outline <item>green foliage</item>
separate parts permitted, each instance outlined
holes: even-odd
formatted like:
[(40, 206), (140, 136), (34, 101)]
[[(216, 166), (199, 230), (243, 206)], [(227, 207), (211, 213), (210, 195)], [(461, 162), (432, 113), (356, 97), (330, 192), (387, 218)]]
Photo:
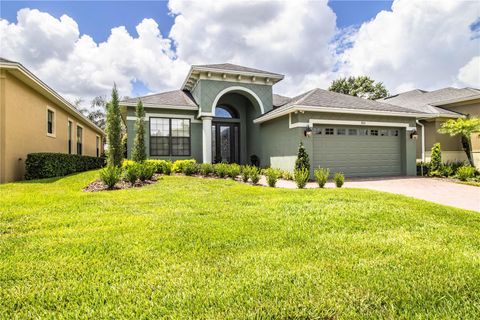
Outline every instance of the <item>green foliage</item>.
[(341, 188), (343, 186), (345, 179), (345, 177), (343, 173), (341, 172), (336, 172), (333, 179), (335, 184), (337, 188)]
[(108, 188), (109, 189), (113, 189), (116, 183), (120, 181), (122, 173), (122, 169), (118, 167), (110, 165), (100, 171), (100, 179)]
[(309, 170), (305, 168), (301, 168), (303, 169), (296, 169), (294, 172), (294, 179), (298, 188), (301, 189), (303, 189), (306, 185), (309, 179)]
[(280, 173), (280, 177), (285, 180), (293, 180), (293, 175), (290, 171), (278, 169)]
[(277, 169), (271, 168), (269, 168), (265, 170), (265, 174), (267, 182), (267, 184), (271, 187), (275, 187), (276, 183), (278, 179), (281, 175), (281, 172)]
[(192, 164), (196, 164), (196, 160), (194, 159), (190, 159), (186, 160), (177, 160), (173, 163), (172, 170), (172, 171), (176, 173), (180, 173), (184, 172), (184, 167), (187, 165)]
[(456, 172), (456, 176), (459, 180), (463, 181), (467, 181), (469, 179), (473, 178), (476, 170), (475, 167), (469, 166), (463, 166), (459, 168), (458, 168)]
[(442, 124), (442, 125), (438, 132), (444, 134), (449, 134), (452, 136), (460, 135), (462, 140), (462, 145), (471, 166), (474, 166), (474, 161), (472, 155), (471, 135), (474, 133), (480, 132), (480, 118), (476, 117), (472, 117), (470, 118), (465, 118), (451, 119)]
[(309, 157), (302, 142), (300, 142), (297, 157), (295, 164), (295, 170), (303, 169), (310, 170), (310, 166)]
[(138, 180), (139, 176), (139, 167), (140, 165), (136, 163), (131, 164), (124, 166), (125, 162), (125, 160), (123, 164), (122, 163), (123, 170), (123, 174), (124, 180), (125, 180), (129, 182), (133, 185)]
[(340, 78), (333, 81), (328, 89), (330, 91), (336, 92), (358, 97), (374, 100), (381, 98), (387, 97), (389, 93), (385, 87), (382, 82), (377, 82), (376, 85), (374, 80), (366, 76), (359, 76), (357, 77)]
[(155, 169), (155, 173), (169, 175), (171, 174), (173, 165), (171, 161), (165, 160), (150, 159), (145, 161), (145, 163), (152, 165)]
[(441, 150), (440, 143), (435, 143), (432, 148), (431, 151), (431, 158), (429, 172), (430, 170), (430, 175), (432, 175), (432, 173), (441, 173), (442, 165)]
[(122, 123), (120, 110), (119, 103), (118, 93), (115, 84), (112, 90), (111, 102), (107, 104), (107, 121), (106, 128), (108, 148), (106, 153), (107, 157), (107, 164), (115, 166), (120, 167), (122, 163), (124, 153), (124, 149), (122, 143)]
[(228, 170), (227, 174), (230, 178), (235, 180), (238, 175), (240, 175), (241, 169), (240, 165), (233, 163), (228, 165)]
[(249, 165), (246, 165), (241, 167), (241, 178), (244, 183), (248, 182), (250, 175), (250, 173), (251, 169)]
[(321, 189), (322, 188), (325, 186), (330, 174), (330, 170), (327, 168), (317, 168), (319, 169), (315, 169), (314, 174), (316, 181)]
[(136, 162), (132, 160), (124, 159), (122, 162), (122, 166), (120, 166), (124, 169), (129, 166), (135, 165), (136, 163)]
[(105, 157), (95, 157), (58, 153), (32, 153), (27, 155), (26, 164), (25, 162), (26, 170), (25, 179), (28, 180), (64, 176), (69, 174), (101, 168), (105, 165)]
[(155, 172), (155, 166), (152, 165), (147, 163), (137, 163), (138, 169), (138, 179), (142, 181), (151, 180)]
[(183, 165), (182, 166), (182, 173), (188, 176), (190, 176), (198, 173), (199, 167), (197, 163), (195, 162), (187, 162)]
[(215, 175), (221, 178), (227, 177), (229, 169), (228, 164), (224, 163), (217, 163), (213, 165), (214, 167), (214, 171)]
[(142, 101), (139, 100), (136, 107), (136, 116), (135, 131), (135, 135), (132, 153), (132, 159), (137, 162), (141, 162), (146, 160), (145, 133), (145, 113)]
[(205, 177), (213, 174), (214, 172), (214, 168), (212, 164), (208, 163), (201, 163), (199, 167), (199, 172), (202, 176), (206, 176)]
[(253, 184), (257, 184), (259, 182), (260, 178), (260, 170), (258, 167), (254, 166), (250, 166), (249, 175), (249, 177)]

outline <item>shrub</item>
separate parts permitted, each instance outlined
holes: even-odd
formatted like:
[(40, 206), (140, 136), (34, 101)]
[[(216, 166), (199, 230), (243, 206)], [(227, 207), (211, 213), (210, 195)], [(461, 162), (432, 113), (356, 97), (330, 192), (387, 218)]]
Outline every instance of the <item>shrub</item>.
[(202, 163), (199, 167), (199, 173), (203, 176), (208, 176), (214, 173), (214, 168), (212, 164), (208, 163)]
[(302, 142), (301, 142), (299, 146), (297, 158), (295, 164), (295, 170), (303, 169), (310, 170), (310, 166), (309, 157)]
[(277, 181), (281, 173), (280, 172), (278, 169), (270, 168), (269, 168), (265, 170), (265, 172), (267, 183), (270, 187), (275, 187)]
[(430, 171), (436, 173), (441, 172), (442, 166), (441, 154), (441, 150), (440, 143), (435, 143), (432, 148), (431, 151)]
[(258, 167), (252, 166), (251, 166), (249, 171), (249, 177), (251, 180), (253, 184), (257, 184), (259, 182), (260, 178), (260, 169)]
[(133, 163), (133, 164), (125, 166), (123, 170), (124, 172), (124, 180), (128, 181), (129, 182), (133, 185), (137, 180), (139, 176), (139, 167), (140, 165), (136, 163)]
[(453, 176), (455, 172), (452, 166), (449, 166), (445, 165), (442, 167), (441, 174), (444, 177), (449, 177)]
[(240, 174), (241, 170), (241, 169), (240, 165), (233, 163), (228, 165), (228, 169), (227, 174), (230, 178), (235, 180), (238, 175)]
[(194, 174), (198, 173), (198, 164), (195, 162), (186, 162), (182, 167), (182, 173), (188, 176), (194, 175)]
[(301, 168), (303, 169), (296, 169), (294, 172), (294, 179), (298, 188), (301, 189), (303, 189), (306, 185), (309, 179), (309, 170), (305, 168)]
[(469, 166), (463, 166), (459, 168), (458, 168), (456, 172), (456, 176), (459, 180), (464, 181), (465, 181), (474, 177), (475, 173), (475, 167)]
[(417, 174), (418, 176), (422, 176), (422, 165), (423, 167), (423, 176), (427, 176), (429, 175), (430, 163), (428, 162), (424, 162), (420, 161), (416, 163), (417, 169)]
[(100, 178), (103, 182), (108, 188), (109, 189), (113, 189), (116, 183), (120, 181), (122, 170), (121, 168), (116, 167), (112, 165), (109, 166), (100, 171)]
[(188, 165), (189, 164), (196, 164), (196, 160), (192, 159), (188, 159), (190, 160), (177, 160), (173, 163), (172, 170), (174, 172), (179, 173), (184, 172), (184, 166)]
[(136, 164), (136, 162), (132, 160), (130, 160), (124, 159), (122, 162), (122, 166), (120, 166), (124, 169), (128, 167)]
[(155, 168), (153, 165), (146, 163), (141, 163), (143, 164), (138, 164), (138, 178), (142, 181), (151, 180), (155, 172)]
[(241, 178), (244, 183), (248, 182), (250, 175), (250, 166), (246, 165), (241, 167)]
[(228, 164), (224, 163), (216, 163), (218, 164), (214, 164), (214, 172), (218, 177), (223, 178), (227, 176), (228, 174)]
[(279, 170), (280, 174), (280, 177), (285, 180), (293, 180), (293, 175), (290, 171), (284, 170)]
[(329, 177), (330, 173), (329, 169), (327, 168), (317, 168), (319, 169), (315, 169), (314, 174), (316, 181), (321, 189), (322, 188), (325, 186), (325, 185)]
[(26, 164), (26, 170), (25, 179), (30, 180), (64, 176), (73, 173), (102, 168), (105, 164), (105, 158), (101, 157), (95, 157), (75, 155), (59, 153), (32, 153), (27, 155)]
[(343, 173), (341, 172), (336, 172), (333, 179), (337, 188), (341, 188), (343, 186), (345, 179), (345, 177)]
[(135, 133), (134, 142), (132, 150), (132, 159), (137, 162), (141, 162), (146, 160), (145, 133), (145, 111), (141, 100), (139, 100), (136, 107), (136, 112)]
[(170, 175), (172, 170), (172, 162), (167, 160), (160, 160), (153, 159), (149, 160), (146, 160), (145, 163), (152, 165), (155, 169), (155, 173), (162, 174)]
[(107, 161), (109, 165), (121, 166), (123, 158), (124, 152), (122, 142), (122, 118), (119, 103), (118, 91), (115, 84), (112, 90), (111, 101), (107, 105), (106, 122), (107, 144), (108, 142), (107, 157)]

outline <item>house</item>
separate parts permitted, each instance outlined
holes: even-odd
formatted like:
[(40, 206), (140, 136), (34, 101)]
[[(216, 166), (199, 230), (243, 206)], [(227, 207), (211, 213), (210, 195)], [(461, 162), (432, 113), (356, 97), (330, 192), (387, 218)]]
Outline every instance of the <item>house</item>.
[[(446, 120), (466, 116), (480, 117), (480, 90), (472, 88), (463, 88), (461, 89), (449, 87), (433, 91), (418, 90), (418, 89), (402, 93), (378, 100), (379, 101), (403, 107), (413, 111), (425, 113), (426, 117), (420, 117), (417, 122), (420, 143), (417, 144), (417, 160), (430, 161), (431, 147), (438, 142), (441, 144), (443, 161), (466, 161), (467, 158), (463, 148), (460, 136), (453, 136), (438, 133), (437, 131)], [(472, 144), (472, 154), (475, 164), (480, 167), (480, 134), (476, 133), (471, 136)]]
[(283, 79), (284, 75), (227, 63), (226, 64), (196, 65), (191, 67), (181, 88), (177, 90), (124, 100), (120, 104), (123, 109), (128, 132), (127, 153), (130, 158), (135, 132), (135, 106), (140, 98), (146, 110), (147, 133), (146, 140), (148, 157), (154, 159), (195, 159), (199, 162), (209, 163), (223, 161), (274, 167), (293, 171), (299, 143), (303, 142), (310, 157), (312, 169), (320, 166), (330, 168), (332, 172), (341, 171), (348, 176), (387, 176), (416, 174), (416, 120), (426, 116), (425, 112), (377, 101), (372, 101), (315, 88), (292, 98), (273, 94), (273, 86)]
[(25, 159), (29, 153), (41, 152), (64, 153), (94, 156), (100, 156), (103, 151), (103, 139), (105, 135), (103, 131), (81, 113), (71, 104), (19, 63), (0, 58), (0, 183), (23, 179), (25, 172)]

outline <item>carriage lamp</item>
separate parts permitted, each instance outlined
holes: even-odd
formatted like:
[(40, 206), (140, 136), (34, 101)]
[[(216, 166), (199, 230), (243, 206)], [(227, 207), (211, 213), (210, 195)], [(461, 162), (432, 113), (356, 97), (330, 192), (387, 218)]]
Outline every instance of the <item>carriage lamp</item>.
[(418, 134), (416, 130), (413, 130), (410, 135), (410, 138), (414, 140), (417, 140), (418, 138)]
[(313, 134), (312, 128), (309, 126), (307, 126), (304, 132), (304, 136), (307, 137), (311, 137)]

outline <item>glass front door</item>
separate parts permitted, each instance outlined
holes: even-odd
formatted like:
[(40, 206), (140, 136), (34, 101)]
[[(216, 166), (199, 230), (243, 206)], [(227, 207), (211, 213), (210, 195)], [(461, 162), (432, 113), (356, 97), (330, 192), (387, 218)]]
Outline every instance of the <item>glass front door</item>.
[(214, 123), (212, 126), (212, 159), (214, 163), (222, 162), (231, 163), (239, 163), (239, 125), (236, 123), (232, 124), (228, 123)]

